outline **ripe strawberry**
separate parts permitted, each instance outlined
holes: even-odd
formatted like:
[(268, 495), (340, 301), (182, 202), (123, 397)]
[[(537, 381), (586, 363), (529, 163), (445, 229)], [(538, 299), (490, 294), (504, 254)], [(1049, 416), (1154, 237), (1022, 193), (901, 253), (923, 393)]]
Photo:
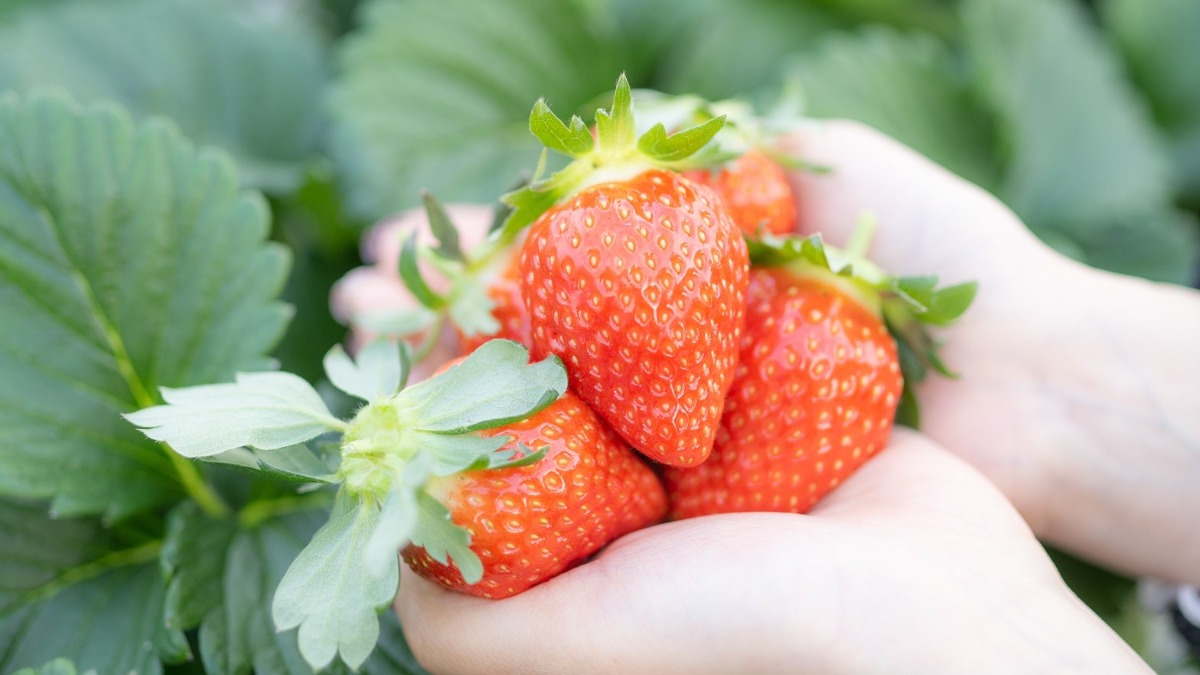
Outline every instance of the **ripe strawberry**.
[(756, 235), (763, 231), (782, 236), (796, 231), (797, 207), (796, 197), (784, 169), (760, 148), (751, 148), (735, 159), (712, 170), (696, 169), (683, 173), (690, 180), (708, 185), (721, 197), (731, 218), (746, 234)]
[(674, 519), (737, 511), (775, 511), (804, 512), (886, 445), (905, 385), (897, 345), (888, 328), (895, 329), (905, 347), (941, 372), (945, 372), (921, 323), (944, 324), (960, 316), (973, 297), (974, 283), (935, 290), (932, 278), (889, 279), (866, 261), (855, 262), (853, 274), (847, 266), (830, 264), (825, 248), (815, 239), (776, 240), (755, 248), (755, 254), (773, 264), (752, 270), (738, 372), (729, 395), (712, 456), (703, 466), (687, 469), (668, 469), (665, 475)]
[(505, 197), (515, 209), (505, 228), (520, 228), (532, 223), (521, 251), (522, 293), (529, 310), (534, 354), (558, 354), (565, 362), (573, 390), (636, 449), (658, 461), (677, 466), (696, 465), (708, 457), (736, 363), (737, 346), (743, 320), (748, 263), (745, 241), (712, 192), (669, 170), (704, 145), (720, 127), (720, 117), (668, 137), (661, 123), (635, 141), (629, 86), (622, 75), (617, 86), (612, 113), (598, 112), (596, 141), (577, 117), (567, 126), (539, 101), (531, 117), (530, 128), (549, 146), (577, 158), (557, 175)]
[(472, 549), (483, 563), (483, 576), (480, 582), (468, 586), (457, 568), (434, 560), (422, 547), (410, 545), (403, 552), (404, 561), (420, 575), (457, 591), (489, 598), (503, 598), (517, 594), (580, 563), (611, 540), (662, 520), (666, 511), (665, 493), (655, 474), (578, 397), (568, 392), (555, 403), (529, 419), (502, 427), (487, 434), (511, 436), (507, 449), (547, 447), (544, 457), (531, 465), (464, 473), (435, 480), (428, 490), (449, 508), (451, 521), (469, 530)]

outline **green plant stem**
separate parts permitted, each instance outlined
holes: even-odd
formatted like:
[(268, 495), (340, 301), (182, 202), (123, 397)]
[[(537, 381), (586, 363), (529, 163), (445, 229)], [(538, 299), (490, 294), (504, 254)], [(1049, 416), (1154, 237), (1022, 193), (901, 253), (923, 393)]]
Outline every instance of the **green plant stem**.
[(171, 462), (182, 485), (187, 493), (210, 518), (222, 518), (230, 514), (230, 509), (212, 488), (203, 478), (192, 461), (178, 454), (164, 444), (160, 444)]
[(239, 526), (244, 529), (251, 529), (272, 518), (300, 511), (308, 510), (326, 506), (331, 503), (330, 495), (325, 490), (302, 495), (290, 495), (274, 499), (254, 501), (241, 509), (237, 515)]
[(98, 576), (113, 569), (147, 563), (158, 560), (163, 544), (162, 540), (154, 540), (134, 547), (113, 552), (85, 564), (70, 569), (46, 584), (31, 590), (23, 596), (22, 603), (30, 604), (50, 598), (68, 587)]
[(414, 364), (419, 363), (431, 354), (440, 339), (442, 330), (446, 319), (446, 312), (443, 310), (437, 312), (435, 321), (426, 331), (425, 335), (421, 342), (412, 352), (411, 361)]

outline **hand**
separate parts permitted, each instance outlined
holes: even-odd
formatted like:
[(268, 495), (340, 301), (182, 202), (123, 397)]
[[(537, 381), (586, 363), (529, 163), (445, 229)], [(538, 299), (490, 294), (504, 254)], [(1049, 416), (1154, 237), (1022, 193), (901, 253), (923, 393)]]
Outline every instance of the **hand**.
[(933, 377), (919, 389), (923, 431), (976, 466), (1010, 498), (1040, 537), (1075, 553), (1128, 573), (1200, 584), (1200, 536), (1196, 536), (1194, 520), (1200, 506), (1200, 396), (1200, 293), (1102, 272), (1071, 261), (1043, 245), (997, 199), (875, 131), (850, 122), (826, 122), (785, 139), (782, 149), (813, 164), (831, 167), (830, 174), (794, 173), (801, 208), (800, 221), (806, 232), (820, 231), (832, 244), (844, 243), (862, 213), (873, 211), (879, 226), (870, 258), (896, 274), (938, 274), (946, 284), (972, 279), (980, 281), (978, 297), (961, 322), (945, 333), (945, 361), (962, 376), (956, 380)]
[(891, 445), (805, 516), (757, 513), (714, 516), (659, 525), (619, 539), (591, 561), (516, 597), (495, 602), (452, 593), (403, 570), (397, 606), (415, 654), (433, 672), (478, 673), (644, 672), (649, 673), (806, 672), (1149, 672), (1133, 653), (1067, 589), (1026, 525), (996, 489), (967, 465), (916, 434), (900, 430)]

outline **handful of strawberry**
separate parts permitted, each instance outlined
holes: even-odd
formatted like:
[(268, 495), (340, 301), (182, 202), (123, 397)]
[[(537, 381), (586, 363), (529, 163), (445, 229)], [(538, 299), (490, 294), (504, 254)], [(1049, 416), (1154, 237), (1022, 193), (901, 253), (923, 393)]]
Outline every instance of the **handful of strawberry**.
[[(178, 391), (165, 398), (171, 403), (130, 416), (146, 433), (193, 457), (234, 453), (238, 461), (288, 474), (276, 452), (333, 430), (342, 434), (330, 474), (303, 474), (316, 481), (340, 483), (334, 521), (373, 523), (366, 556), (385, 569), (399, 549), (411, 569), (452, 589), (492, 598), (509, 597), (579, 564), (614, 538), (664, 519), (749, 510), (804, 512), (886, 445), (895, 419), (915, 412), (909, 386), (931, 368), (948, 375), (926, 326), (945, 326), (964, 312), (975, 294), (973, 283), (938, 289), (933, 277), (891, 278), (864, 258), (867, 231), (843, 252), (792, 232), (798, 208), (784, 170), (761, 146), (730, 152), (722, 141), (724, 117), (703, 117), (697, 125), (671, 133), (660, 123), (637, 135), (630, 85), (620, 77), (610, 111), (598, 111), (594, 133), (577, 116), (564, 123), (540, 100), (531, 112), (530, 129), (547, 147), (573, 158), (565, 168), (502, 197), (511, 210), (481, 245), (465, 250), (445, 211), (428, 195), (425, 204), (438, 247), (421, 247), (410, 237), (398, 255), (398, 274), (423, 306), (411, 316), (391, 316), (397, 334), (419, 332), (431, 346), (448, 320), (461, 336), (462, 357), (432, 379), (404, 389), (406, 348), (395, 365), (373, 344), (354, 363), (331, 353), (330, 380), (367, 403), (348, 424), (330, 419), (306, 393), (304, 409), (270, 429), (239, 428), (235, 441), (206, 446), (194, 439), (197, 414), (218, 410), (230, 420), (245, 421), (225, 398), (231, 394), (271, 411), (295, 393), (233, 385), (219, 397)], [(280, 587), (303, 585), (307, 548)], [(435, 291), (423, 278), (423, 263), (449, 279)], [(301, 623), (286, 607), (276, 618), (284, 627)], [(384, 386), (372, 385), (372, 370), (385, 366)]]

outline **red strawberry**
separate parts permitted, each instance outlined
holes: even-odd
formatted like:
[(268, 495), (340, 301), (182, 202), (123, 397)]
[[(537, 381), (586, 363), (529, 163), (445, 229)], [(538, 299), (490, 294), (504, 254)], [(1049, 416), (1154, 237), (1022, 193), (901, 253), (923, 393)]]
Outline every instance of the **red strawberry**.
[(794, 239), (755, 250), (775, 265), (752, 270), (738, 372), (730, 392), (712, 456), (704, 465), (689, 469), (668, 469), (665, 475), (674, 519), (734, 511), (779, 511), (804, 512), (886, 445), (904, 386), (897, 346), (887, 323), (898, 332), (907, 347), (944, 372), (920, 323), (945, 324), (960, 315), (974, 295), (973, 283), (935, 291), (932, 278), (888, 279), (863, 260), (854, 264), (859, 277), (837, 264), (832, 270), (818, 239)]
[(763, 231), (783, 236), (796, 230), (797, 208), (796, 197), (784, 169), (761, 149), (751, 148), (739, 157), (713, 170), (689, 170), (684, 175), (689, 179), (711, 186), (723, 200), (732, 219), (746, 234), (756, 235)]
[(515, 595), (580, 563), (611, 540), (661, 520), (666, 512), (666, 496), (655, 474), (576, 396), (569, 392), (545, 410), (524, 421), (507, 425), (487, 434), (511, 436), (507, 449), (547, 447), (545, 456), (532, 465), (472, 472), (435, 480), (427, 489), (449, 508), (451, 520), (471, 532), (471, 547), (483, 564), (482, 580), (468, 586), (457, 568), (434, 560), (420, 547), (409, 545), (402, 554), (406, 563), (420, 575), (461, 592), (495, 599)]
[(612, 113), (597, 112), (596, 141), (578, 117), (567, 126), (539, 101), (531, 116), (530, 127), (547, 146), (575, 157), (575, 162), (551, 177), (505, 197), (514, 210), (504, 229), (510, 231), (532, 223), (521, 252), (522, 294), (529, 309), (534, 353), (559, 355), (565, 362), (573, 390), (636, 449), (660, 462), (681, 466), (696, 465), (708, 457), (733, 373), (744, 310), (748, 263), (744, 239), (710, 189), (690, 182), (671, 169), (707, 143), (720, 127), (720, 117), (668, 137), (661, 123), (636, 139), (629, 87), (623, 76), (618, 82)]

